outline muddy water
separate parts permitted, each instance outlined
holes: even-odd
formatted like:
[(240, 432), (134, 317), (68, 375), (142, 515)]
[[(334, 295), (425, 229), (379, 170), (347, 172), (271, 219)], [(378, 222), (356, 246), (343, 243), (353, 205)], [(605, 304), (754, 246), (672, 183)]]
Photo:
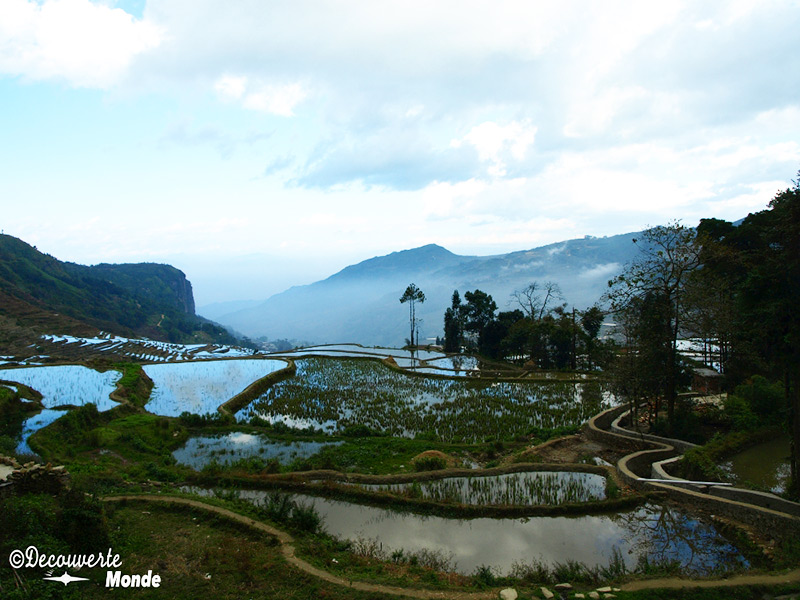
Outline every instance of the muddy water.
[[(579, 517), (538, 517), (523, 519), (499, 519), (483, 518), (462, 520), (395, 512), (385, 509), (303, 495), (292, 495), (294, 501), (313, 505), (322, 517), (325, 530), (339, 538), (353, 540), (374, 540), (388, 553), (399, 548), (411, 553), (423, 550), (439, 552), (452, 558), (456, 571), (469, 575), (482, 565), (491, 566), (497, 573), (508, 574), (515, 563), (542, 562), (550, 566), (569, 561), (579, 561), (589, 566), (608, 565), (616, 549), (630, 569), (644, 556), (651, 563), (678, 561), (686, 572), (698, 575), (749, 566), (738, 549), (722, 537), (712, 524), (702, 522), (673, 507), (657, 505), (647, 505), (634, 510), (611, 515), (598, 515)], [(242, 489), (239, 496), (257, 504), (261, 502), (269, 492)]]
[(782, 493), (786, 488), (790, 474), (789, 458), (790, 454), (790, 436), (783, 435), (763, 443), (753, 446), (734, 456), (720, 466), (737, 482), (741, 484), (748, 482), (761, 488), (777, 493)]

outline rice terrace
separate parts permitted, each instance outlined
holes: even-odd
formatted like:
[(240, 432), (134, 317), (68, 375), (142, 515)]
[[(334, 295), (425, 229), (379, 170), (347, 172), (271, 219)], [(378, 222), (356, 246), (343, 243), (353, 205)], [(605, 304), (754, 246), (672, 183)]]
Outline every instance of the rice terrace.
[[(43, 338), (48, 355), (79, 353), (81, 365), (38, 365), (10, 360), (0, 372), (4, 399), (18, 410), (18, 460), (6, 458), (8, 484), (35, 492), (47, 477), (31, 478), (29, 460), (68, 465), (73, 490), (92, 490), (93, 504), (82, 510), (103, 514), (111, 529), (105, 537), (146, 567), (166, 541), (142, 517), (181, 532), (190, 522), (237, 556), (239, 543), (248, 549), (249, 559), (237, 567), (191, 536), (179, 544), (187, 559), (210, 570), (199, 580), (162, 567), (165, 598), (170, 577), (198, 593), (214, 583), (229, 589), (258, 589), (252, 569), (283, 567), (301, 571), (304, 583), (335, 597), (416, 597), (489, 598), (506, 589), (528, 598), (549, 597), (550, 590), (578, 599), (593, 593), (638, 598), (634, 583), (673, 588), (678, 577), (723, 585), (742, 580), (737, 590), (758, 590), (758, 581), (780, 590), (793, 546), (797, 515), (784, 514), (788, 535), (772, 539), (755, 528), (759, 515), (744, 518), (717, 505), (687, 502), (683, 485), (644, 482), (652, 474), (626, 465), (633, 452), (667, 444), (669, 440), (624, 429), (631, 407), (615, 397), (612, 382), (597, 372), (532, 370), (471, 355), (447, 355), (438, 350), (375, 348), (352, 345), (317, 346), (269, 354), (227, 348), (232, 358), (212, 358), (219, 349), (210, 344), (196, 360), (126, 362), (102, 357), (102, 338)], [(50, 499), (33, 495), (25, 508), (12, 505), (10, 510), (59, 511)], [(40, 582), (21, 578), (16, 594), (38, 593)], [(103, 588), (84, 587), (83, 592), (100, 598)], [(113, 528), (132, 532), (118, 540)], [(87, 515), (84, 527), (101, 526)]]
[(800, 1), (560, 1), (0, 0), (0, 600), (390, 600), (800, 600)]

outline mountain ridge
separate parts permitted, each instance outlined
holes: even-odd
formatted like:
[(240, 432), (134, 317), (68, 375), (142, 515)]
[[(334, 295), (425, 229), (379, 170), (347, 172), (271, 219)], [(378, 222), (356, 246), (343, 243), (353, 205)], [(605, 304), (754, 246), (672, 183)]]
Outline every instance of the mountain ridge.
[(423, 337), (432, 338), (442, 334), (442, 316), (454, 289), (463, 293), (477, 288), (492, 294), (500, 310), (511, 308), (510, 294), (534, 281), (554, 280), (561, 286), (566, 302), (579, 308), (586, 308), (597, 301), (607, 286), (607, 280), (617, 274), (637, 251), (632, 241), (640, 231), (606, 237), (588, 236), (505, 254), (485, 256), (460, 256), (435, 243), (371, 258), (349, 266), (326, 278), (303, 286), (294, 286), (248, 308), (216, 316), (217, 321), (251, 337), (302, 339), (320, 343), (355, 342), (369, 345), (376, 344), (402, 345), (407, 328), (407, 315), (398, 301), (408, 283), (415, 283), (426, 294), (426, 302), (416, 309), (423, 322)]
[(210, 341), (233, 342), (234, 338), (222, 328), (195, 314), (194, 301), (191, 284), (183, 272), (172, 266), (153, 263), (81, 265), (62, 261), (13, 236), (2, 234), (0, 238), (0, 286), (4, 300), (0, 306), (0, 313), (6, 322), (42, 333), (86, 334), (91, 331), (102, 330), (125, 336), (143, 336), (166, 341), (181, 341), (200, 338)]

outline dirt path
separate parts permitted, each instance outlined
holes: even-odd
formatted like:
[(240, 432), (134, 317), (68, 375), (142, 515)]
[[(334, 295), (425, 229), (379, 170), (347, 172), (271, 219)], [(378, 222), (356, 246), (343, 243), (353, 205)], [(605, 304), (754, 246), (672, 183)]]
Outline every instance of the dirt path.
[(647, 589), (665, 589), (688, 588), (692, 587), (699, 588), (726, 587), (749, 585), (776, 585), (800, 582), (800, 569), (778, 575), (757, 574), (747, 575), (740, 575), (721, 580), (691, 580), (675, 578), (668, 578), (637, 581), (620, 585), (621, 589), (625, 591), (633, 591)]
[[(497, 598), (498, 590), (475, 592), (441, 591), (402, 588), (349, 580), (332, 574), (312, 565), (295, 555), (294, 540), (290, 534), (266, 524), (224, 508), (185, 498), (149, 495), (124, 495), (103, 498), (104, 501), (117, 502), (129, 500), (135, 500), (183, 505), (214, 513), (275, 537), (279, 541), (282, 553), (288, 562), (304, 572), (330, 583), (363, 591), (411, 598), (428, 599), (474, 600), (485, 600)], [(634, 591), (646, 589), (711, 588), (750, 585), (776, 585), (800, 582), (800, 569), (783, 574), (771, 575), (764, 574), (740, 575), (721, 580), (694, 580), (674, 578), (667, 578), (636, 581), (620, 585), (623, 591)]]
[(409, 589), (349, 580), (332, 574), (312, 565), (295, 555), (294, 539), (287, 533), (263, 523), (221, 507), (211, 505), (195, 500), (177, 497), (146, 495), (123, 495), (102, 498), (106, 502), (135, 501), (144, 501), (183, 505), (214, 513), (275, 537), (279, 541), (282, 554), (290, 564), (311, 575), (330, 583), (362, 591), (380, 593), (410, 598), (429, 599), (473, 600), (488, 600), (498, 597), (498, 590), (477, 592), (438, 591), (434, 590)]

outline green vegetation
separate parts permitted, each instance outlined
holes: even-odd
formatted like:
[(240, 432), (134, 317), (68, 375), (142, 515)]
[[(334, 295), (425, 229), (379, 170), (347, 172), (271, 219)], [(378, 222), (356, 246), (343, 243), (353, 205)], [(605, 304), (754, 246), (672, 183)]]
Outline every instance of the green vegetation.
[(472, 443), (495, 440), (514, 440), (520, 436), (531, 436), (542, 430), (578, 426), (602, 408), (601, 384), (590, 382), (578, 384), (557, 382), (551, 383), (496, 382), (432, 379), (399, 374), (374, 361), (312, 358), (297, 361), (298, 376), (276, 384), (238, 416), (241, 420), (256, 417), (287, 421), (296, 426), (324, 427), (328, 431), (344, 431), (353, 426), (365, 426), (374, 431), (397, 437), (414, 437), (451, 443)]
[(115, 366), (122, 372), (122, 376), (117, 384), (121, 389), (120, 396), (135, 406), (142, 407), (148, 402), (153, 385), (153, 383), (144, 372), (141, 365), (134, 363), (121, 363)]
[(0, 283), (4, 296), (4, 313), (17, 319), (20, 324), (38, 327), (42, 322), (67, 324), (73, 329), (84, 324), (124, 335), (142, 335), (169, 341), (202, 341), (234, 344), (236, 339), (223, 328), (195, 315), (191, 286), (181, 271), (168, 265), (146, 263), (85, 266), (58, 260), (9, 235), (0, 235)]
[(40, 407), (39, 405), (23, 401), (20, 392), (4, 385), (0, 384), (0, 454), (12, 455), (17, 445), (17, 439), (22, 430), (22, 422)]
[(552, 282), (535, 282), (513, 293), (512, 300), (519, 308), (495, 314), (497, 305), (492, 296), (480, 290), (465, 293), (465, 303), (461, 302), (458, 290), (454, 291), (451, 304), (444, 314), (444, 349), (449, 352), (459, 352), (464, 345), (471, 351), (477, 351), (487, 358), (512, 360), (542, 369), (575, 370), (579, 368), (591, 370), (608, 360), (608, 346), (597, 339), (603, 319), (603, 312), (596, 306), (583, 311), (568, 310), (566, 304), (557, 304), (563, 299), (558, 285)]

